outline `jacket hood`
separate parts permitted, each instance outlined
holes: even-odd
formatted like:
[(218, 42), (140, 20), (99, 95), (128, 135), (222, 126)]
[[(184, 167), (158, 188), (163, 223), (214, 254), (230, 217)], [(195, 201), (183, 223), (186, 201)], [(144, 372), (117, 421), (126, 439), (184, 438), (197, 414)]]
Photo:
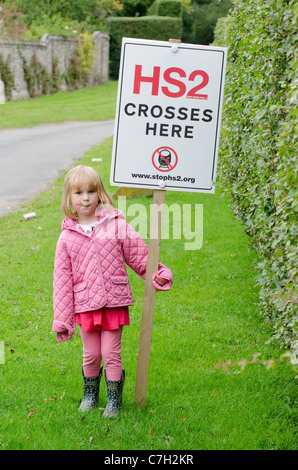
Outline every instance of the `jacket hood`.
[[(101, 224), (103, 224), (117, 218), (125, 219), (123, 213), (119, 209), (113, 208), (112, 211), (108, 212), (102, 205), (99, 205), (96, 210), (95, 214), (100, 216), (100, 220)], [(62, 225), (62, 230), (67, 229), (75, 229), (74, 220), (68, 217), (67, 217), (63, 220)]]

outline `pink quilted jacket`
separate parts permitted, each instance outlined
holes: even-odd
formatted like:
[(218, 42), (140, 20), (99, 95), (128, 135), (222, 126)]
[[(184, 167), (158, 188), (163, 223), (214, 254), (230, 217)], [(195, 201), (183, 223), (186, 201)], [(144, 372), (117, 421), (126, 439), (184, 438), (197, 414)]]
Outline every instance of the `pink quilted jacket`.
[[(114, 209), (108, 214), (102, 206), (99, 206), (100, 223), (90, 237), (76, 227), (73, 219), (67, 218), (62, 222), (62, 232), (57, 243), (55, 259), (53, 291), (54, 313), (53, 331), (57, 333), (57, 340), (62, 341), (70, 339), (75, 331), (75, 324), (74, 317), (75, 313), (89, 311), (106, 307), (126, 306), (134, 304), (125, 264), (129, 265), (139, 276), (145, 279), (148, 247), (131, 225), (127, 223), (121, 211)], [(172, 272), (159, 262), (158, 271), (152, 278), (153, 287), (157, 290), (169, 290), (173, 282)], [(162, 287), (154, 280), (157, 274), (169, 281)]]

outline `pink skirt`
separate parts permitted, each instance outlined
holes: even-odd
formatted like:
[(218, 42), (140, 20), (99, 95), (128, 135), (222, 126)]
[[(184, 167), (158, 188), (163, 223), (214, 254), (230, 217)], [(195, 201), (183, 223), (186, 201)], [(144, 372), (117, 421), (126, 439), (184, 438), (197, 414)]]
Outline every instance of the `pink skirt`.
[(112, 330), (119, 329), (120, 326), (130, 324), (129, 313), (128, 306), (123, 306), (125, 307), (104, 308), (97, 310), (80, 313), (75, 314), (75, 323), (81, 326), (83, 330), (87, 332), (91, 331), (106, 330)]

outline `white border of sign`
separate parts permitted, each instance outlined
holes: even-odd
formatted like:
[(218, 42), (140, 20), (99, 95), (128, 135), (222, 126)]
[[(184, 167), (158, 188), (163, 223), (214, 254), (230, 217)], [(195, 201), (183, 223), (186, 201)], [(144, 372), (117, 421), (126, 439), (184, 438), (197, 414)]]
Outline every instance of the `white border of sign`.
[[(222, 108), (227, 49), (218, 47), (169, 42), (127, 38), (123, 38), (120, 63), (118, 92), (113, 147), (110, 180), (110, 184), (114, 186), (196, 192), (214, 193)], [(156, 137), (154, 143), (149, 147), (154, 137), (144, 139), (141, 134), (135, 122), (124, 114), (125, 104), (137, 99), (132, 90), (132, 74), (131, 57), (135, 57), (132, 50), (138, 51), (135, 46), (142, 47), (143, 57), (146, 58), (162, 49), (164, 54), (165, 48), (169, 50), (173, 63), (179, 63), (183, 53), (188, 54), (195, 52), (197, 54), (208, 53), (210, 67), (216, 67), (217, 81), (213, 91), (214, 120), (211, 126), (203, 123), (200, 114), (200, 123), (194, 123), (201, 132), (199, 142), (194, 134), (190, 147), (189, 140), (184, 139), (187, 158), (190, 154), (193, 158), (188, 160), (184, 155), (179, 161), (179, 166), (183, 167), (181, 162), (186, 162), (183, 169), (171, 167), (168, 171), (160, 169), (154, 170), (156, 163), (153, 159), (154, 152), (164, 148), (173, 150), (172, 156), (177, 157), (176, 147), (180, 148), (178, 159), (181, 154), (181, 141), (170, 136), (166, 138)], [(131, 150), (132, 142), (136, 142), (135, 147), (141, 148), (141, 152), (147, 152), (146, 164), (140, 163), (141, 169), (135, 166), (137, 159)], [(179, 99), (179, 106), (194, 106), (196, 114), (204, 110), (195, 109), (206, 107), (207, 101)], [(159, 97), (154, 97), (155, 108), (165, 109), (166, 105)], [(150, 159), (151, 170), (158, 174), (151, 175), (147, 167)], [(171, 52), (179, 51), (180, 57), (175, 57)], [(173, 104), (175, 100), (167, 98), (167, 104)], [(195, 62), (192, 67), (203, 67)], [(141, 84), (144, 90), (148, 84)], [(144, 74), (150, 75), (149, 68)], [(132, 106), (129, 110), (137, 113)], [(150, 103), (149, 92), (146, 97)], [(132, 178), (133, 173), (140, 176)], [(198, 148), (202, 155), (198, 156)], [(137, 103), (134, 107), (137, 111)], [(205, 109), (206, 113), (211, 110)], [(212, 127), (211, 133), (208, 131)], [(177, 125), (173, 127), (182, 127)]]

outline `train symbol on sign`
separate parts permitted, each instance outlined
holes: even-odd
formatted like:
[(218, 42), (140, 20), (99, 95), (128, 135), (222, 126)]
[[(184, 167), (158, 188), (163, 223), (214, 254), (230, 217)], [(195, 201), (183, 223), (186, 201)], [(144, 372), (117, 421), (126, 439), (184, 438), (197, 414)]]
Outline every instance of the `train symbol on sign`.
[(164, 149), (159, 152), (158, 160), (160, 169), (168, 169), (170, 168), (171, 160), (171, 153), (169, 149)]
[(173, 170), (176, 166), (178, 162), (178, 158), (177, 154), (175, 150), (169, 147), (160, 147), (153, 152), (152, 159), (153, 166), (159, 171), (163, 172), (167, 172)]

